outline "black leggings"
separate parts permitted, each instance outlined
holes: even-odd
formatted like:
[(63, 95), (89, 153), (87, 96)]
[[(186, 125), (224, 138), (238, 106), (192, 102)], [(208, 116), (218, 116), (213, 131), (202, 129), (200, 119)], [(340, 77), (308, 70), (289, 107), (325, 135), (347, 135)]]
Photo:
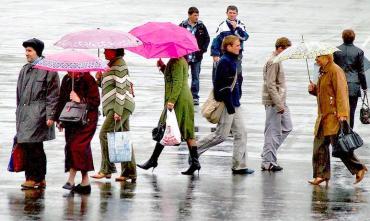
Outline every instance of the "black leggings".
[(44, 180), (45, 179), (46, 171), (46, 156), (43, 147), (43, 143), (41, 142), (39, 143), (24, 143), (20, 144), (24, 151), (24, 157), (25, 175), (27, 180), (32, 180), (36, 182), (40, 182)]

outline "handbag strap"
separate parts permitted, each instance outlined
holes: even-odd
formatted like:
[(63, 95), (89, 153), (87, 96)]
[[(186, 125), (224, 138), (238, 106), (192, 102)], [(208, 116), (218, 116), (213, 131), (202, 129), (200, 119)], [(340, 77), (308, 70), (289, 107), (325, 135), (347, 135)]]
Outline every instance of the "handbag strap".
[[(118, 121), (114, 120), (114, 134), (116, 131), (116, 126), (117, 122)], [(123, 122), (121, 122), (121, 127), (120, 128), (123, 133)], [(121, 121), (122, 121), (122, 120), (121, 119)]]
[(233, 82), (231, 86), (231, 90), (232, 92), (234, 88), (235, 88), (237, 80), (237, 69), (235, 75)]
[(368, 97), (367, 98), (367, 93), (368, 92), (364, 91), (364, 95), (365, 96), (361, 97), (362, 101), (362, 108), (367, 107), (365, 108), (369, 108)]

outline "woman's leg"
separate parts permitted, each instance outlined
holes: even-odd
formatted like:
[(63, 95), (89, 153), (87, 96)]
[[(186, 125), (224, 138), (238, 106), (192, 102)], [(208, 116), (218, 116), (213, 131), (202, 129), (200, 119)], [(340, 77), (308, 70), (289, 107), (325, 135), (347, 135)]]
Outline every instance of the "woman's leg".
[(86, 171), (81, 171), (82, 179), (81, 184), (82, 186), (86, 186), (90, 185), (88, 174), (88, 172)]
[(193, 175), (193, 173), (197, 170), (199, 171), (201, 168), (199, 161), (199, 157), (198, 153), (195, 139), (191, 138), (189, 139), (187, 139), (187, 143), (189, 151), (190, 159), (190, 167), (185, 171), (181, 173), (184, 175)]
[(315, 178), (319, 178), (330, 179), (330, 153), (329, 151), (330, 139), (331, 138), (318, 135), (319, 136), (315, 136), (314, 140), (313, 155), (312, 159), (313, 171), (313, 177)]
[(107, 175), (116, 172), (116, 168), (114, 164), (109, 161), (108, 145), (107, 134), (109, 132), (113, 132), (115, 124), (113, 116), (114, 115), (114, 111), (109, 111), (103, 124), (101, 128), (99, 136), (101, 145), (101, 152), (102, 156), (101, 163), (101, 167), (99, 173)]
[(71, 168), (69, 171), (69, 175), (68, 180), (67, 182), (71, 185), (73, 186), (75, 183), (75, 178), (77, 171)]

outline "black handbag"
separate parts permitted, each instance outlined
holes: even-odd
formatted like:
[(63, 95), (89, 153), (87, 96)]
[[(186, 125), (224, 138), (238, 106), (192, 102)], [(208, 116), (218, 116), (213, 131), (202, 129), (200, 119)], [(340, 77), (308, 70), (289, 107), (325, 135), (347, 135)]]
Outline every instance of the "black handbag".
[(345, 122), (340, 122), (340, 129), (337, 136), (337, 142), (335, 146), (333, 148), (332, 156), (335, 157), (340, 157), (347, 154), (351, 153), (355, 150), (363, 145), (363, 141), (361, 137), (355, 132), (352, 130), (347, 121), (343, 121)]
[[(163, 138), (166, 126), (165, 121), (163, 122), (159, 121), (158, 125), (156, 126), (158, 127), (153, 128), (152, 133), (152, 139), (155, 141), (160, 142), (162, 139)], [(166, 111), (164, 113), (163, 119), (167, 118), (166, 117), (166, 115), (167, 111)], [(165, 108), (165, 110), (166, 110), (168, 109)]]
[(370, 110), (368, 100), (367, 94), (368, 93), (364, 92), (364, 96), (362, 98), (361, 96), (362, 102), (362, 106), (360, 110), (360, 121), (364, 124), (370, 124)]
[(62, 111), (60, 115), (59, 120), (65, 124), (77, 124), (86, 125), (87, 121), (87, 104), (83, 103), (78, 103), (71, 101), (72, 102), (67, 102)]
[[(86, 125), (87, 123), (87, 116), (88, 108), (86, 103), (79, 103), (72, 101), (66, 103), (59, 117), (59, 121), (60, 121), (65, 124), (69, 124)], [(74, 77), (72, 77), (72, 91), (74, 88)]]

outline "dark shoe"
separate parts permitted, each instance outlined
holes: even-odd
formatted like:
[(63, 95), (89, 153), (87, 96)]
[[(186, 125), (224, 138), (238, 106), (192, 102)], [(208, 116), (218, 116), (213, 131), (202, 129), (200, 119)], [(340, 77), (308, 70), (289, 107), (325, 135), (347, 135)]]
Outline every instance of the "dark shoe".
[(200, 105), (199, 104), (199, 99), (193, 99), (193, 104), (196, 106)]
[(83, 186), (80, 184), (79, 184), (73, 188), (72, 191), (76, 193), (83, 194), (90, 194), (91, 192), (91, 185)]
[(277, 165), (273, 165), (271, 166), (270, 166), (269, 170), (273, 172), (276, 172), (284, 170), (283, 169), (281, 166)]
[(148, 161), (143, 164), (137, 164), (138, 167), (144, 169), (144, 170), (148, 170), (148, 169), (153, 167), (153, 171), (158, 166), (158, 162), (157, 162), (160, 155), (164, 147), (164, 146), (157, 142), (154, 150), (152, 154), (152, 155)]
[(238, 174), (243, 175), (250, 174), (254, 173), (254, 170), (246, 168), (245, 169), (241, 169), (237, 170), (232, 169), (232, 173), (234, 174)]
[(271, 162), (270, 165), (268, 168), (266, 168), (263, 166), (261, 167), (262, 171), (268, 171), (275, 172), (282, 171), (283, 169), (281, 166), (272, 164)]
[(69, 190), (71, 190), (76, 186), (74, 184), (72, 185), (68, 182), (66, 183), (65, 184), (62, 188)]
[(191, 161), (190, 166), (187, 171), (181, 172), (184, 175), (193, 175), (196, 170), (198, 171), (198, 175), (199, 175), (199, 171), (201, 168), (199, 161), (199, 156), (197, 151), (197, 147), (195, 145), (193, 148), (192, 146), (189, 150)]

